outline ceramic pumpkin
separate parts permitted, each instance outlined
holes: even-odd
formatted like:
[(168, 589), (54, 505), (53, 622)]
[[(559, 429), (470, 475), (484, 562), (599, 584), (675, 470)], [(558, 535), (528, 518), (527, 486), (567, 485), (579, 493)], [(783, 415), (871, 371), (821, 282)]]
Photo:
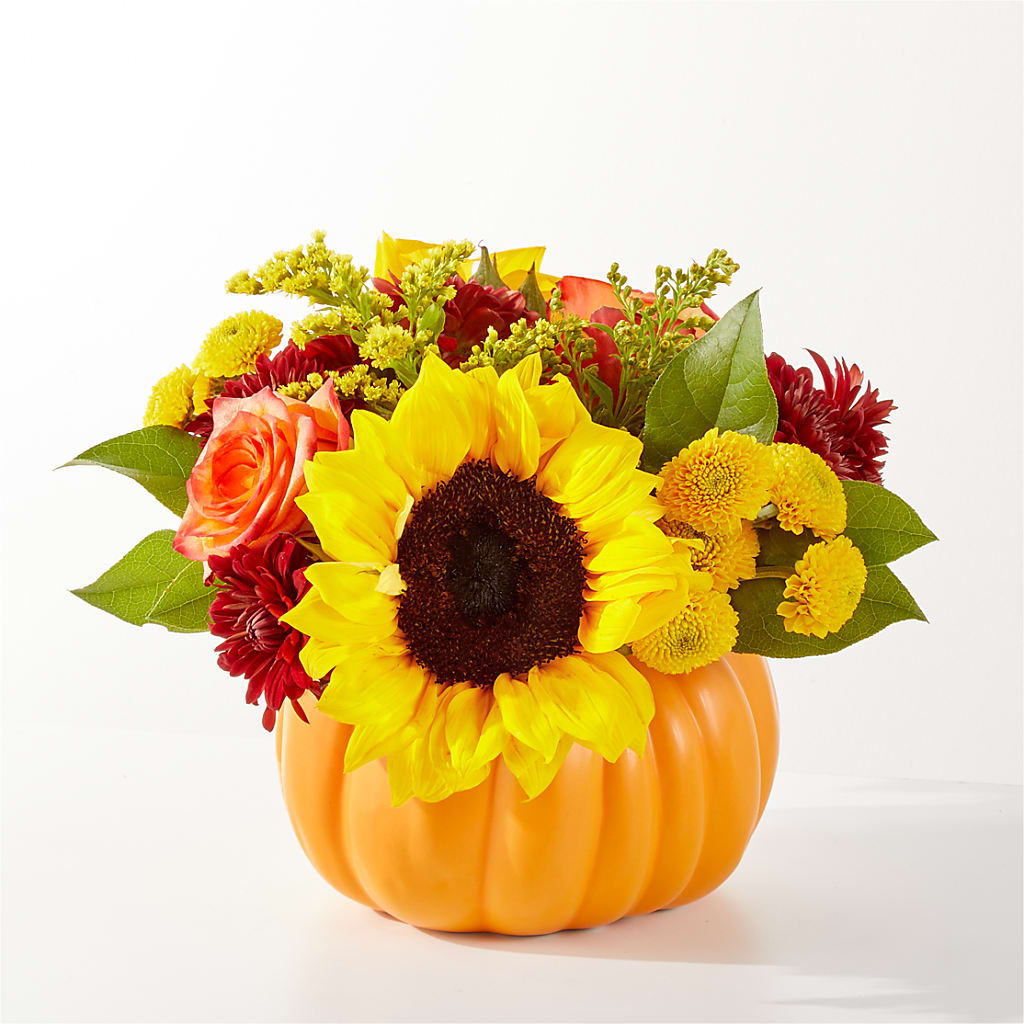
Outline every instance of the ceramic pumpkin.
[(344, 895), (414, 925), (444, 931), (486, 931), (524, 935), (600, 925), (624, 917), (688, 903), (712, 891), (734, 871), (762, 813), (773, 782), (778, 750), (778, 719), (774, 690), (765, 660), (753, 655), (731, 655), (686, 675), (669, 677), (635, 662), (650, 682), (657, 706), (643, 758), (628, 750), (614, 764), (576, 744), (550, 786), (531, 802), (499, 759), (485, 783), (432, 804), (413, 799), (398, 807), (391, 805), (386, 766), (382, 758), (346, 775), (341, 768), (351, 728), (309, 708), (308, 726), (289, 708), (277, 725), (277, 748), (284, 799), (300, 843), (318, 872)]

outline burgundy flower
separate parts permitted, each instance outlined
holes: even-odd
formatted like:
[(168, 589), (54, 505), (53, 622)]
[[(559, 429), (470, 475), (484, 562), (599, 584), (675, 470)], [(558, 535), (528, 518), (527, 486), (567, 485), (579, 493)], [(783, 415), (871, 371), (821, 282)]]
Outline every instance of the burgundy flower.
[(769, 379), (778, 400), (779, 418), (775, 441), (800, 444), (818, 453), (842, 479), (853, 479), (880, 483), (883, 458), (887, 451), (888, 439), (878, 428), (888, 421), (889, 414), (896, 407), (891, 400), (878, 400), (878, 390), (865, 383), (863, 373), (857, 365), (848, 366), (845, 360), (836, 360), (832, 370), (820, 355), (808, 349), (822, 376), (823, 388), (815, 387), (812, 369), (805, 367), (793, 367), (775, 352), (766, 358)]
[(299, 653), (306, 639), (302, 633), (280, 622), (280, 617), (297, 604), (309, 587), (303, 570), (313, 560), (307, 551), (291, 536), (279, 534), (262, 549), (256, 550), (244, 545), (235, 545), (227, 556), (210, 556), (211, 581), (219, 587), (210, 609), (211, 633), (225, 639), (217, 648), (219, 666), (233, 676), (243, 676), (249, 680), (246, 696), (247, 703), (258, 704), (262, 694), (266, 705), (262, 720), (265, 730), (273, 730), (277, 713), (287, 697), (301, 719), (308, 721), (297, 699), (308, 690), (319, 698), (324, 682), (311, 679), (299, 662)]
[(445, 306), (445, 326), (438, 343), (447, 362), (456, 367), (470, 355), (473, 345), (484, 342), (490, 328), (494, 327), (499, 339), (508, 338), (514, 323), (524, 319), (531, 324), (538, 320), (539, 314), (526, 308), (526, 301), (521, 292), (504, 287), (495, 287), (471, 281), (465, 282), (457, 274), (451, 282), (456, 287), (456, 295)]
[[(486, 339), (489, 328), (494, 327), (500, 340), (508, 337), (513, 324), (523, 319), (532, 324), (538, 319), (538, 314), (526, 308), (526, 301), (521, 292), (505, 287), (495, 287), (464, 280), (456, 274), (446, 283), (456, 289), (456, 294), (444, 307), (445, 325), (437, 342), (446, 361), (455, 368), (468, 358), (474, 344), (482, 343)], [(403, 299), (395, 281), (375, 277), (374, 287), (391, 298), (394, 309)]]
[[(363, 362), (354, 343), (346, 335), (334, 335), (313, 339), (302, 349), (290, 341), (273, 356), (261, 355), (257, 360), (253, 371), (225, 381), (221, 395), (228, 397), (248, 397), (269, 386), (273, 390), (284, 384), (305, 380), (310, 373), (323, 373), (329, 370), (344, 370)], [(212, 415), (208, 412), (193, 419), (185, 428), (190, 432), (205, 439), (209, 437), (212, 427)], [(341, 403), (343, 413), (347, 417), (358, 403), (352, 400)]]

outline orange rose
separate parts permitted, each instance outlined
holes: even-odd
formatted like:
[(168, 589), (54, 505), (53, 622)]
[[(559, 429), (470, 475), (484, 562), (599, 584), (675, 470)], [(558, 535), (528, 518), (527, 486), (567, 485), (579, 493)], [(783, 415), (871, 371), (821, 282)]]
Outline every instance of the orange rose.
[(306, 522), (306, 517), (295, 505), (295, 498), (305, 490), (304, 463), (318, 451), (345, 449), (349, 444), (350, 431), (331, 382), (327, 382), (306, 402), (281, 397), (268, 388), (245, 398), (218, 398), (213, 404), (213, 430), (187, 484), (189, 504), (174, 541), (174, 548), (190, 559), (205, 561), (211, 554), (222, 555), (239, 542), (258, 548), (280, 532), (298, 532)]

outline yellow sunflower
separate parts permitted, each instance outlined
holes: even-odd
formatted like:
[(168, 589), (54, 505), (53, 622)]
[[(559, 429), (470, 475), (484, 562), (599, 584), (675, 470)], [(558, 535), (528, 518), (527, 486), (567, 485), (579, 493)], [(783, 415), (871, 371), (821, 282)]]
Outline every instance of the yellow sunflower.
[(649, 683), (618, 649), (650, 633), (679, 613), (695, 575), (684, 543), (669, 538), (655, 525), (665, 510), (651, 494), (656, 478), (637, 469), (642, 443), (625, 432), (594, 424), (566, 378), (540, 386), (540, 360), (534, 356), (499, 377), (491, 366), (462, 374), (428, 354), (416, 384), (403, 395), (390, 422), (364, 410), (353, 413), (354, 449), (320, 454), (305, 466), (309, 492), (298, 499), (330, 560), (312, 565), (305, 571), (312, 589), (282, 620), (308, 635), (301, 662), (313, 678), (331, 677), (318, 708), (353, 728), (346, 755), (346, 771), (386, 755), (393, 800), (438, 800), (483, 781), (496, 758), (502, 757), (531, 798), (547, 786), (575, 741), (614, 762), (628, 747), (642, 754), (654, 708)]

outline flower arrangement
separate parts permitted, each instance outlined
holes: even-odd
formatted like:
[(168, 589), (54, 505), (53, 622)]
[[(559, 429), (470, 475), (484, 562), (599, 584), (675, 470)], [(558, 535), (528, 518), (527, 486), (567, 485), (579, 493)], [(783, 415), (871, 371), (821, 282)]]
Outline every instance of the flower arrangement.
[(531, 801), (548, 789), (575, 744), (615, 763), (629, 749), (642, 757), (656, 710), (650, 673), (682, 678), (734, 653), (786, 658), (833, 653), (899, 620), (925, 618), (889, 564), (935, 538), (910, 507), (881, 483), (891, 401), (882, 400), (857, 366), (811, 354), (821, 378), (764, 350), (756, 291), (719, 318), (708, 305), (739, 268), (722, 249), (682, 271), (658, 266), (650, 293), (634, 290), (615, 264), (604, 281), (541, 273), (542, 247), (490, 253), (467, 242), (431, 244), (382, 236), (373, 273), (327, 247), (321, 232), (308, 243), (228, 280), (228, 292), (253, 298), (276, 291), (305, 299), (313, 308), (289, 328), (263, 311), (237, 312), (209, 331), (191, 363), (174, 368), (153, 387), (141, 428), (88, 449), (69, 464), (100, 465), (134, 478), (180, 519), (176, 528), (153, 532), (76, 596), (128, 622), (216, 635), (220, 668), (246, 681), (246, 701), (263, 706), (262, 725), (271, 731), (281, 714), (327, 715), (349, 729), (342, 770), (347, 773), (384, 758), (392, 802), (438, 802), (481, 785), (502, 762)]

